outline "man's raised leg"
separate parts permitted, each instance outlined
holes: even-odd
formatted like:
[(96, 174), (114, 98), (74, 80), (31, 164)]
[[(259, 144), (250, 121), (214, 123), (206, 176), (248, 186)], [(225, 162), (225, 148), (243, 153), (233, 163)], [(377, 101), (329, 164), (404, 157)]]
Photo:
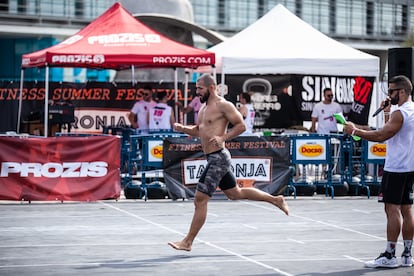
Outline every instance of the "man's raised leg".
[(256, 188), (241, 188), (237, 186), (236, 187), (223, 191), (229, 199), (234, 200), (246, 199), (250, 200), (259, 201), (264, 201), (272, 204), (280, 209), (287, 215), (289, 215), (289, 208), (283, 196), (282, 195), (276, 196), (271, 195), (268, 193)]

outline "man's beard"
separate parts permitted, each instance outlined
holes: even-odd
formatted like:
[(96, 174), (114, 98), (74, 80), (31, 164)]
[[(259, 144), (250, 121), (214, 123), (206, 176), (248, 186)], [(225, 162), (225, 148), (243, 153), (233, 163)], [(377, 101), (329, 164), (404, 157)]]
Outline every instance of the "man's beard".
[(391, 98), (391, 105), (395, 105), (398, 104), (399, 100), (399, 96), (397, 93), (397, 96), (393, 98)]
[(210, 94), (209, 90), (207, 93), (202, 96), (201, 95), (199, 96), (200, 100), (201, 103), (205, 103), (208, 99), (210, 95)]

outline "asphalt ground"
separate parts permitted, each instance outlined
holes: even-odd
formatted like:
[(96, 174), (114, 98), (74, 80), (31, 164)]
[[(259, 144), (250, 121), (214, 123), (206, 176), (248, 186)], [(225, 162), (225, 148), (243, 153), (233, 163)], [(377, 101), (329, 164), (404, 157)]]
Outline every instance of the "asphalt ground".
[[(194, 244), (191, 252), (177, 251), (168, 246), (167, 242), (180, 240), (187, 231), (193, 214), (193, 200), (129, 200), (125, 199), (94, 202), (22, 202), (0, 201), (0, 275), (186, 275), (365, 275), (414, 275), (414, 268), (380, 269), (364, 268), (364, 262), (378, 256), (385, 248), (385, 217), (382, 204), (378, 203), (375, 197), (338, 197), (332, 198), (320, 195), (309, 197), (286, 197), (292, 213), (288, 217), (270, 204), (250, 201), (231, 201), (223, 199), (211, 199), (207, 221)], [(401, 239), (396, 249), (399, 257), (402, 251)]]

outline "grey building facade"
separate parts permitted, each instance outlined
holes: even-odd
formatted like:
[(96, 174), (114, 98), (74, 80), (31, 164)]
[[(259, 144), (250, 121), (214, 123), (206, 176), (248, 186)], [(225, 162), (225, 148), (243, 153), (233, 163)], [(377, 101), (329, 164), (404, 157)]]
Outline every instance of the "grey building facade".
[[(414, 30), (414, 0), (262, 0), (198, 0), (180, 1), (164, 0), (167, 5), (192, 5), (192, 13), (187, 11), (185, 21), (192, 21), (196, 24), (226, 36), (230, 36), (248, 26), (262, 16), (276, 5), (281, 4), (318, 30), (339, 41), (353, 47), (381, 57), (381, 73), (386, 72), (387, 52), (389, 48), (400, 47), (403, 43)], [(3, 63), (3, 70), (0, 70), (0, 79), (18, 79), (20, 58), (21, 54), (31, 52), (51, 45), (74, 33), (98, 16), (113, 4), (115, 0), (64, 0), (60, 1), (46, 0), (0, 0), (0, 56)], [(130, 10), (132, 14), (141, 13), (169, 13), (151, 0), (146, 2), (145, 10)], [(100, 75), (92, 71), (88, 77), (104, 81), (108, 79), (108, 75)], [(207, 47), (213, 45), (209, 42), (199, 43), (195, 40), (196, 46)], [(56, 71), (55, 76), (59, 78), (66, 73)], [(119, 1), (130, 5), (135, 1)]]

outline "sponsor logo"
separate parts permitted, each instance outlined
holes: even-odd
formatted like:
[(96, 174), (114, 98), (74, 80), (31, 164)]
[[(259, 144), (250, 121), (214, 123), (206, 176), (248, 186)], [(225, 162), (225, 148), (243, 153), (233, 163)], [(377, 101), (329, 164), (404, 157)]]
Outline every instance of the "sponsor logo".
[(304, 144), (300, 146), (299, 150), (299, 154), (300, 154), (307, 157), (315, 157), (319, 156), (323, 154), (324, 150), (322, 146), (318, 144)]
[(375, 144), (370, 147), (370, 151), (373, 155), (381, 157), (384, 157), (386, 154), (386, 144)]
[(53, 55), (52, 58), (52, 62), (55, 63), (63, 63), (61, 64), (70, 63), (91, 64), (101, 64), (105, 62), (105, 56), (103, 55), (98, 54), (96, 55)]
[(103, 44), (101, 45), (110, 44), (115, 44), (148, 43), (161, 43), (161, 37), (157, 34), (153, 34), (131, 33), (117, 33), (115, 34), (111, 34), (96, 36), (92, 36), (88, 37), (88, 43), (92, 45), (97, 44)]
[(26, 65), (30, 64), (30, 58), (23, 58), (22, 61), (22, 65)]
[(60, 43), (66, 45), (70, 45), (75, 43), (83, 38), (83, 36), (81, 35), (75, 35), (71, 37), (70, 37), (62, 42)]
[(163, 155), (163, 146), (161, 145), (156, 145), (158, 146), (154, 146), (150, 151), (152, 156), (159, 159), (162, 159)]
[[(272, 159), (267, 157), (247, 158), (241, 158), (233, 157), (231, 161), (231, 170), (237, 179), (242, 179), (245, 183), (250, 182), (254, 183), (255, 181), (264, 182), (271, 182)], [(183, 163), (184, 183), (185, 185), (189, 185), (198, 183), (198, 180), (201, 176), (205, 169), (207, 164), (207, 160), (195, 159), (190, 160), (183, 160), (182, 165)]]
[(182, 56), (160, 56), (158, 57), (153, 57), (153, 63), (156, 64), (189, 64), (187, 63), (196, 64), (211, 64), (211, 58), (203, 57), (187, 57), (189, 58)]
[(58, 177), (65, 178), (94, 177), (103, 177), (107, 175), (108, 167), (108, 163), (101, 161), (94, 162), (70, 162), (58, 163), (52, 162), (43, 164), (39, 163), (30, 163), (8, 162), (1, 162), (0, 177), (7, 177), (11, 174), (18, 174), (22, 177), (35, 177), (58, 178)]

